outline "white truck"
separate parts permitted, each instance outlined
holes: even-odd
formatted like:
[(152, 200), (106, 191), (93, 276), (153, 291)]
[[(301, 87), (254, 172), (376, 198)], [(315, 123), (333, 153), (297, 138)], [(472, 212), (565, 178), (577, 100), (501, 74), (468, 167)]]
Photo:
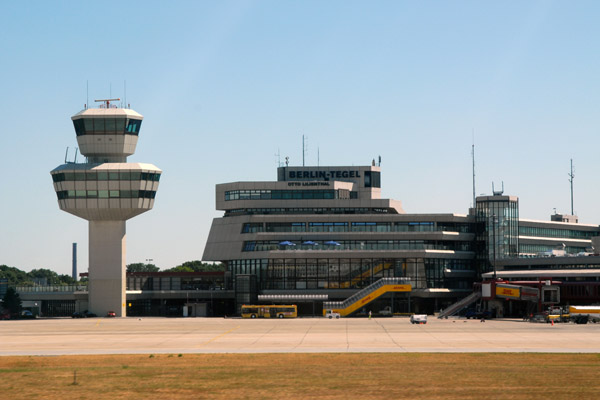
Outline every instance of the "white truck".
[(329, 319), (334, 319), (332, 318), (339, 319), (340, 317), (340, 313), (336, 312), (335, 312), (332, 310), (326, 310), (325, 317)]
[(413, 314), (412, 316), (411, 314), (410, 320), (411, 324), (426, 324), (427, 322), (427, 315), (423, 314)]

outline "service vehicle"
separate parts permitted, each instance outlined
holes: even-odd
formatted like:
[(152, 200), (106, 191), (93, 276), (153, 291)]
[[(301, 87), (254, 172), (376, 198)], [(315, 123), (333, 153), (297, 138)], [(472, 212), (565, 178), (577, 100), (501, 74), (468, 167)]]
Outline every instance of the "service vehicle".
[(393, 314), (390, 306), (386, 306), (385, 308), (379, 311), (379, 314), (382, 316), (393, 316)]
[(297, 305), (242, 305), (241, 310), (241, 314), (242, 318), (297, 318)]
[(412, 316), (411, 314), (410, 320), (411, 324), (426, 324), (427, 322), (427, 315), (423, 314), (413, 314)]
[(594, 305), (592, 306), (569, 306), (569, 313), (571, 321), (573, 321), (578, 324), (586, 324), (589, 320), (595, 323), (600, 321), (600, 305)]
[(332, 310), (326, 310), (325, 317), (329, 319), (334, 319), (332, 318), (339, 319), (340, 317), (340, 313), (336, 312), (335, 312)]

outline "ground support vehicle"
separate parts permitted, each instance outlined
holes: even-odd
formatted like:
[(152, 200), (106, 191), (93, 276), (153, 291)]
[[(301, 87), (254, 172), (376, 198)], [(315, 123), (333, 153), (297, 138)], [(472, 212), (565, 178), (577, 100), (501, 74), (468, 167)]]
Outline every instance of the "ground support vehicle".
[(243, 305), (241, 308), (241, 314), (242, 318), (297, 318), (297, 305)]
[(413, 314), (412, 316), (411, 314), (410, 320), (411, 324), (426, 324), (427, 322), (427, 315), (423, 314)]
[(334, 319), (332, 318), (339, 319), (340, 317), (340, 313), (336, 312), (334, 312), (331, 310), (326, 310), (325, 317), (329, 319)]
[(589, 321), (595, 322), (600, 322), (600, 306), (596, 305), (594, 306), (569, 306), (569, 313), (571, 321), (572, 321), (578, 324), (585, 324)]

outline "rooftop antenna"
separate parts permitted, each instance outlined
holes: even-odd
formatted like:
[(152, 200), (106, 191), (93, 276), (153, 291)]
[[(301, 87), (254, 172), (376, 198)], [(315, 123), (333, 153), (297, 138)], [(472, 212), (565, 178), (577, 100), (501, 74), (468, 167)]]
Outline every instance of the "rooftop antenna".
[(380, 168), (381, 164), (381, 157), (379, 154), (378, 159), (378, 165)]
[(504, 185), (502, 180), (502, 189), (500, 191), (496, 191), (494, 188), (494, 184), (492, 181), (492, 187), (493, 195), (495, 196), (499, 196), (503, 194), (504, 192)]
[(474, 129), (473, 131), (472, 152), (472, 181), (473, 181), (472, 185), (473, 195), (473, 207), (475, 207), (476, 199), (476, 194), (475, 173), (475, 158), (474, 133)]
[(302, 162), (303, 168), (305, 165), (305, 156), (306, 148), (305, 139), (305, 135), (302, 135)]
[(574, 173), (573, 165), (573, 161), (571, 158), (571, 167), (569, 175), (568, 173), (570, 185), (571, 203), (571, 215), (575, 215), (573, 209), (573, 181), (575, 176)]
[(287, 155), (285, 158), (285, 163), (286, 167), (288, 166), (289, 162), (289, 158)]
[(78, 148), (76, 148), (75, 153), (74, 162), (76, 165), (77, 161), (77, 158)]
[(67, 147), (66, 150), (64, 163), (67, 164), (67, 159), (68, 155), (69, 147)]

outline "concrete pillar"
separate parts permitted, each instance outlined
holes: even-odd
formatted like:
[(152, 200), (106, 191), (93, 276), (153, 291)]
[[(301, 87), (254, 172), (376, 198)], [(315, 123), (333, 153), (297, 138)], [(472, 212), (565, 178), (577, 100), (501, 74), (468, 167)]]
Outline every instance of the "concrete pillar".
[(105, 316), (108, 311), (114, 311), (117, 317), (126, 317), (126, 285), (125, 278), (126, 264), (126, 221), (89, 221), (89, 310), (99, 316)]

